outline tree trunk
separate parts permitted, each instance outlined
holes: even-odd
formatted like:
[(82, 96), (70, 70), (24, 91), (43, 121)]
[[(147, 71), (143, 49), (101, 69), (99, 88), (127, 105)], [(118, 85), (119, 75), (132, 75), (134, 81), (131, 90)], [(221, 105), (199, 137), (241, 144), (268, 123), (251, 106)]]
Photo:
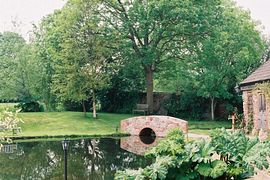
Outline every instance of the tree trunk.
[(93, 106), (93, 118), (96, 119), (97, 118), (96, 109), (96, 101), (95, 92), (93, 89), (93, 96), (92, 94), (93, 98), (92, 96)]
[(214, 113), (215, 109), (215, 105), (214, 101), (215, 103), (215, 98), (213, 97), (211, 97), (211, 119), (214, 120), (215, 118), (215, 114)]
[(145, 69), (146, 82), (147, 94), (147, 102), (149, 109), (148, 107), (148, 112), (149, 114), (153, 114), (153, 69), (152, 71), (151, 66), (147, 67)]
[(50, 111), (50, 106), (48, 101), (44, 101), (45, 107), (45, 111), (48, 112)]
[(86, 116), (86, 109), (84, 100), (82, 100), (82, 104), (84, 115), (85, 118)]

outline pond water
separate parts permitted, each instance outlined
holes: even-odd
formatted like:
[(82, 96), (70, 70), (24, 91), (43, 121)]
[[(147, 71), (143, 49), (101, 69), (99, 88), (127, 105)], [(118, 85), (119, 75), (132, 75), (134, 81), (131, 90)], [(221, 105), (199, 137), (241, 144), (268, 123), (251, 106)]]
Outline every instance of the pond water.
[[(127, 168), (131, 168), (135, 169), (139, 167), (144, 167), (152, 161), (142, 156), (146, 150), (155, 145), (155, 142), (151, 144), (144, 144), (140, 137), (131, 137), (119, 139), (106, 138), (71, 140), (69, 142), (67, 159), (68, 165), (68, 179), (76, 179), (81, 180), (88, 179), (92, 180), (113, 179), (116, 170), (123, 170)], [(63, 179), (64, 175), (64, 153), (61, 141), (45, 141), (41, 142), (25, 142), (6, 145), (1, 149), (0, 156), (0, 179), (6, 180), (25, 179)]]

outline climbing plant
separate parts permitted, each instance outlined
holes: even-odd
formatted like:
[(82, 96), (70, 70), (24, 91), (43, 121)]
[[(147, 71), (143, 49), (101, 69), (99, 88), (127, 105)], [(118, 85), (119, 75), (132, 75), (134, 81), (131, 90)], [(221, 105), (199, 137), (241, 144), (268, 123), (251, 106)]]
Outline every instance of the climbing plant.
[(267, 99), (270, 99), (270, 83), (269, 82), (267, 83), (262, 83), (257, 85), (255, 89), (255, 90), (259, 90), (262, 91), (265, 95)]

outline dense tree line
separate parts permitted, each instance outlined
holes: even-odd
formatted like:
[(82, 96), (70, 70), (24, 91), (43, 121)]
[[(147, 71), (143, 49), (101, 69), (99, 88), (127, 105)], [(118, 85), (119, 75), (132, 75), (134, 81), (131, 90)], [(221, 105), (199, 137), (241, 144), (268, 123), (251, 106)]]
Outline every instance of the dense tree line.
[(57, 105), (67, 101), (78, 102), (82, 104), (84, 112), (86, 113), (85, 102), (91, 99), (94, 118), (95, 116), (97, 99), (105, 97), (98, 97), (98, 93), (102, 91), (145, 91), (147, 95), (147, 101), (150, 113), (153, 113), (153, 90), (158, 90), (183, 94), (191, 92), (196, 96), (209, 99), (213, 120), (216, 101), (220, 99), (231, 99), (235, 97), (234, 86), (261, 63), (266, 48), (266, 44), (255, 23), (247, 12), (239, 8), (230, 0), (177, 0), (167, 1), (145, 0), (126, 1), (122, 0), (113, 1), (109, 0), (69, 0), (63, 8), (44, 18), (40, 24), (35, 27), (34, 32), (35, 36), (31, 42), (27, 43), (16, 33), (3, 33), (0, 37), (0, 49), (1, 73), (0, 99), (7, 99), (15, 98), (21, 101), (38, 100), (44, 102), (47, 110), (54, 110)]

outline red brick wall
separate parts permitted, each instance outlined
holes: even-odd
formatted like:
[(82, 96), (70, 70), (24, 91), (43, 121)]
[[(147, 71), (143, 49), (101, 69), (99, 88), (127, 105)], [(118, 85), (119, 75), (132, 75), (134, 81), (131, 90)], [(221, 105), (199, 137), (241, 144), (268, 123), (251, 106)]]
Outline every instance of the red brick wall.
[(137, 116), (139, 117), (135, 117), (124, 120), (121, 121), (121, 131), (125, 133), (128, 133), (132, 135), (139, 135), (142, 129), (146, 128), (150, 128), (155, 132), (157, 137), (162, 137), (166, 136), (168, 132), (172, 129), (177, 128), (181, 129), (184, 133), (188, 133), (188, 122), (183, 120), (168, 116)]
[(269, 130), (270, 128), (270, 98), (267, 98), (266, 101), (266, 110), (267, 114), (266, 112), (266, 117), (268, 128)]
[(253, 93), (253, 117), (254, 125), (254, 129), (258, 129), (259, 112), (259, 100), (258, 102), (259, 95), (257, 91), (256, 91), (254, 92)]
[(253, 109), (253, 98), (252, 91), (244, 91), (243, 94), (243, 103), (244, 119), (247, 126), (248, 122), (248, 121), (250, 117), (249, 117), (251, 113), (253, 115), (254, 112), (253, 111), (254, 107)]

